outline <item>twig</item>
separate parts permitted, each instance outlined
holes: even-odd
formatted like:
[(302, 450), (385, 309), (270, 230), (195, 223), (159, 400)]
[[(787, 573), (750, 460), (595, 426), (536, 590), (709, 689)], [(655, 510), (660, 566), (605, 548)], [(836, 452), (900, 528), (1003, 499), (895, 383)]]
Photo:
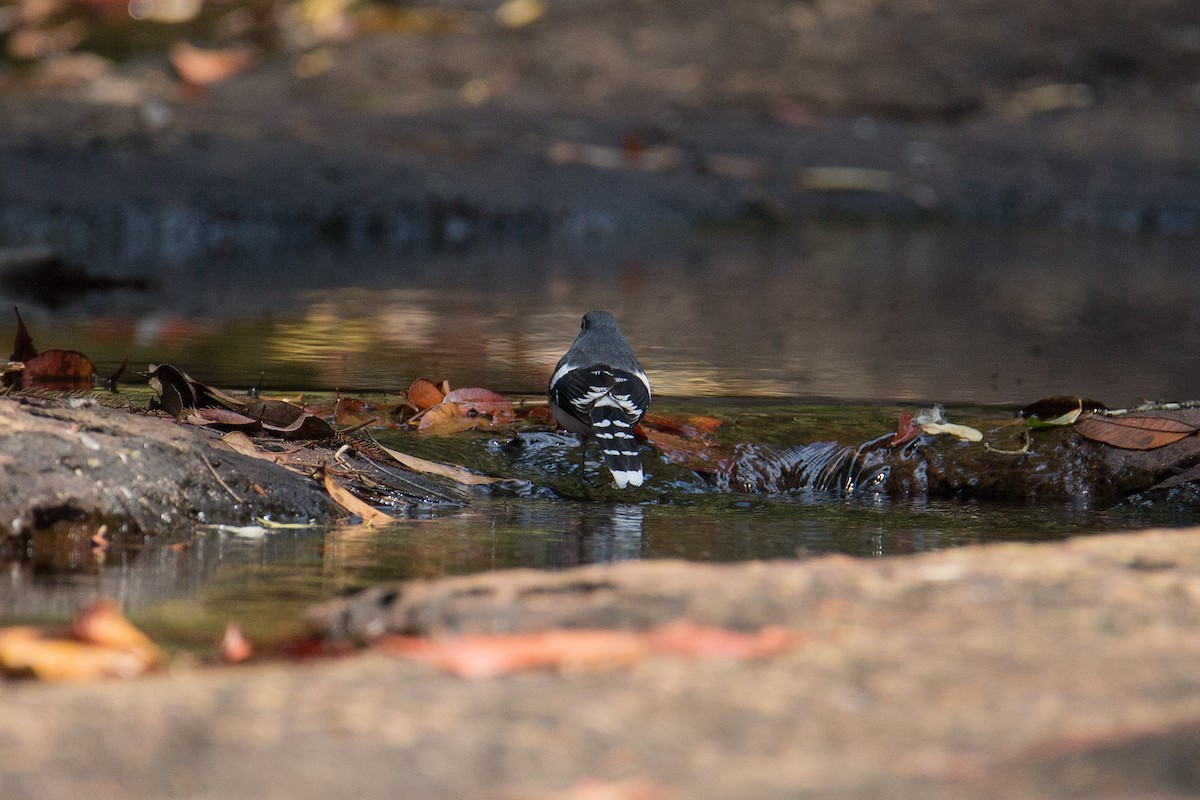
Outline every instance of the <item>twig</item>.
[(202, 450), (200, 456), (216, 480), (238, 503), (244, 503), (243, 499), (236, 494), (224, 481), (219, 475)]

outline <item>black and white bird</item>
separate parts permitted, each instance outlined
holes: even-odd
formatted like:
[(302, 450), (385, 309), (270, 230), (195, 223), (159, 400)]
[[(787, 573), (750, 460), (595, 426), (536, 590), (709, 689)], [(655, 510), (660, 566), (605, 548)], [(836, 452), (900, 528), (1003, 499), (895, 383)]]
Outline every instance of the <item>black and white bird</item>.
[(618, 488), (642, 485), (643, 473), (633, 429), (642, 418), (651, 400), (651, 389), (648, 378), (612, 315), (604, 311), (591, 311), (583, 316), (580, 332), (567, 353), (560, 359), (550, 380), (548, 392), (549, 404), (554, 417), (563, 428), (585, 437), (593, 436), (602, 447), (603, 458)]

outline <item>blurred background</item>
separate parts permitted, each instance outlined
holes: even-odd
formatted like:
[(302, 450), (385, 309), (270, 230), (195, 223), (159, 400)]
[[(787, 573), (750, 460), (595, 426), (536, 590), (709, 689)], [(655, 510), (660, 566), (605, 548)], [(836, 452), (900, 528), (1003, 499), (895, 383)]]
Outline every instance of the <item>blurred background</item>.
[(1110, 404), (1200, 397), (1200, 282), (1194, 254), (1200, 223), (1200, 5), (1188, 1), (780, 0), (765, 1), (501, 0), (454, 2), (131, 0), (24, 0), (0, 4), (0, 304), (20, 307), (37, 344), (84, 350), (106, 375), (122, 361), (171, 361), (210, 383), (295, 389), (401, 389), (418, 375), (512, 392), (538, 392), (589, 307), (614, 311), (662, 395), (1023, 404), (1046, 394), (1085, 393)]

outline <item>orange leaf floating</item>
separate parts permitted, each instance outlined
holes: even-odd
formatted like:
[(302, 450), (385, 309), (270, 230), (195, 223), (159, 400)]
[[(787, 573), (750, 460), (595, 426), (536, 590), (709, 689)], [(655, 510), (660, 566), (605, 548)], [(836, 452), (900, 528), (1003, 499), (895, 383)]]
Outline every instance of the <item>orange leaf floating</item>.
[(656, 628), (648, 634), (648, 642), (655, 653), (676, 655), (698, 659), (731, 659), (740, 660), (760, 658), (793, 648), (803, 643), (803, 636), (799, 632), (776, 626), (767, 626), (754, 635), (715, 627), (699, 625), (682, 620)]
[(419, 411), (425, 410), (441, 403), (446, 397), (445, 393), (429, 380), (419, 377), (410, 384), (407, 394), (409, 404)]
[(647, 645), (637, 633), (609, 630), (553, 630), (534, 633), (506, 635), (468, 635), (444, 640), (405, 636), (384, 636), (376, 644), (386, 653), (431, 664), (461, 677), (483, 679), (531, 668), (558, 667), (573, 669), (594, 669), (634, 663), (644, 656)]
[(1074, 425), (1074, 429), (1085, 438), (1122, 449), (1143, 450), (1152, 450), (1175, 443), (1200, 430), (1197, 426), (1168, 417), (1140, 414), (1136, 415), (1106, 416), (1090, 414), (1081, 417)]

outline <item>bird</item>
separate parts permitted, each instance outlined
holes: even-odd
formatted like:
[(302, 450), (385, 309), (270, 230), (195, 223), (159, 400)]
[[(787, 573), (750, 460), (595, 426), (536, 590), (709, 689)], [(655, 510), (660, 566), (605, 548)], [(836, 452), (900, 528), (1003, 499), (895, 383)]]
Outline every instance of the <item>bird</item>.
[(642, 485), (644, 477), (637, 444), (633, 430), (645, 413), (651, 400), (652, 390), (645, 372), (613, 316), (606, 311), (594, 310), (583, 315), (580, 333), (564, 356), (558, 361), (549, 383), (548, 398), (553, 417), (564, 428), (585, 438), (594, 437), (601, 445), (604, 462), (618, 488)]

